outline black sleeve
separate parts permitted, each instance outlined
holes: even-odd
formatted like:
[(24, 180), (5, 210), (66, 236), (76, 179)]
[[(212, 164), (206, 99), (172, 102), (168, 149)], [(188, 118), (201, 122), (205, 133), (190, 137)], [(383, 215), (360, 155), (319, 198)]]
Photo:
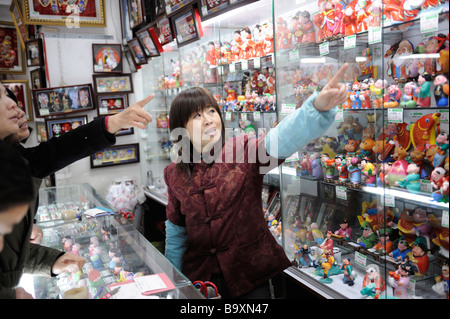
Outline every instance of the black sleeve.
[(115, 135), (106, 131), (104, 117), (101, 117), (64, 134), (58, 137), (54, 137), (49, 140), (31, 148), (22, 148), (19, 150), (22, 156), (28, 161), (31, 173), (34, 177), (43, 178), (79, 160), (116, 143)]

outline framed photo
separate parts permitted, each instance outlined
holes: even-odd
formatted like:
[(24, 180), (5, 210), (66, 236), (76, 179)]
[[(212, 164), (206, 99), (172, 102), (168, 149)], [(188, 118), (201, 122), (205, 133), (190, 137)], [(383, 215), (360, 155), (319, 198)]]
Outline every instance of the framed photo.
[(331, 229), (331, 228), (336, 225), (333, 225), (333, 220), (336, 214), (337, 209), (337, 205), (328, 203), (322, 202), (317, 218), (316, 223), (319, 227), (319, 228), (325, 236), (326, 232)]
[(144, 0), (144, 4), (147, 14), (147, 22), (152, 22), (156, 20), (157, 18), (166, 13), (165, 8), (165, 1), (163, 0)]
[(19, 4), (18, 0), (12, 0), (12, 2), (10, 8), (10, 13), (12, 17), (13, 21), (13, 22), (18, 33), (22, 49), (25, 49), (25, 44), (29, 39), (28, 31), (23, 19), (22, 9), (19, 5)]
[(32, 103), (30, 90), (29, 85), (29, 80), (2, 80), (2, 84), (13, 92), (17, 100), (18, 107), (25, 112), (25, 116), (28, 121), (33, 121)]
[(21, 47), (19, 35), (17, 31), (12, 22), (8, 22), (0, 21), (0, 42), (3, 48), (7, 48), (6, 50), (4, 49), (0, 50), (0, 74), (25, 74), (25, 60), (22, 47)]
[(93, 96), (92, 84), (84, 84), (82, 85), (38, 89), (32, 91), (34, 101), (36, 116), (39, 117), (45, 117), (51, 115), (58, 115), (70, 113), (86, 111), (95, 109), (96, 105)]
[(37, 136), (37, 140), (39, 143), (47, 141), (48, 139), (47, 131), (45, 122), (43, 121), (35, 121), (36, 131)]
[(114, 95), (97, 95), (98, 113), (99, 116), (104, 115), (114, 114), (122, 111), (128, 107), (128, 94), (116, 94)]
[(53, 137), (58, 137), (62, 135), (67, 132), (71, 131), (82, 125), (87, 124), (87, 115), (75, 117), (58, 118), (50, 119), (45, 119), (45, 124), (47, 132), (48, 139), (51, 139)]
[(139, 155), (139, 144), (138, 143), (134, 144), (130, 144), (116, 145), (110, 147), (91, 155), (90, 160), (91, 168), (95, 168), (106, 167), (116, 165), (136, 163), (140, 162)]
[(172, 41), (173, 41), (174, 38), (171, 26), (169, 19), (165, 16), (156, 21), (156, 24), (154, 28), (158, 37), (158, 39), (161, 45), (164, 45)]
[(272, 214), (274, 215), (276, 220), (280, 221), (281, 213), (281, 202), (280, 193), (277, 189), (273, 194), (271, 198), (269, 203), (267, 212), (267, 216), (269, 216)]
[(127, 44), (125, 47), (124, 45), (124, 55), (127, 61), (131, 72), (133, 73), (137, 72), (137, 67), (134, 60), (133, 56), (132, 56), (129, 48)]
[(97, 75), (93, 75), (94, 88), (96, 94), (111, 93), (133, 93), (133, 86), (131, 74), (109, 75)]
[(58, 25), (65, 26), (69, 28), (90, 27), (106, 27), (104, 0), (82, 0), (71, 1), (27, 0), (22, 0), (25, 3), (24, 14), (25, 23), (35, 25)]
[(93, 58), (93, 67), (94, 73), (122, 73), (123, 69), (122, 64), (122, 51), (121, 44), (92, 44)]
[(128, 7), (127, 0), (119, 0), (120, 4), (120, 9), (121, 25), (122, 35), (123, 45), (125, 45), (127, 41), (131, 40), (133, 37), (133, 33), (131, 29), (129, 17), (128, 19)]
[(173, 29), (176, 36), (178, 47), (182, 46), (195, 41), (199, 40), (201, 35), (199, 30), (200, 30), (196, 14), (197, 11), (191, 7), (187, 10), (183, 11), (178, 14), (173, 16), (172, 20), (173, 24)]
[(127, 4), (128, 17), (130, 25), (130, 28), (133, 29), (140, 25), (146, 21), (145, 18), (143, 2), (142, 0), (126, 0)]
[(136, 65), (140, 65), (147, 64), (148, 62), (146, 56), (142, 47), (138, 39), (136, 38), (135, 38), (127, 42), (130, 49), (130, 51)]
[(169, 1), (165, 0), (166, 6), (166, 12), (167, 16), (169, 16), (177, 12), (181, 9), (187, 7), (185, 6), (194, 2), (194, 0), (185, 0), (173, 1)]
[(200, 11), (202, 18), (202, 20), (204, 20), (203, 18), (210, 18), (215, 16), (222, 10), (228, 7), (229, 5), (229, 0), (218, 0), (214, 1), (206, 0), (200, 0)]
[(305, 195), (304, 195), (300, 198), (299, 213), (300, 221), (302, 225), (307, 226), (316, 221), (317, 214), (316, 203), (316, 198), (311, 196)]
[(37, 68), (31, 71), (30, 70), (31, 88), (32, 90), (37, 89), (46, 88), (47, 86), (45, 74), (44, 70), (41, 68)]
[(147, 58), (150, 58), (155, 57), (160, 55), (160, 53), (151, 36), (147, 28), (143, 29), (138, 32), (136, 34), (137, 37)]
[(43, 66), (45, 65), (43, 49), (42, 39), (38, 38), (38, 39), (31, 40), (26, 42), (25, 45), (26, 55), (27, 67), (39, 66)]

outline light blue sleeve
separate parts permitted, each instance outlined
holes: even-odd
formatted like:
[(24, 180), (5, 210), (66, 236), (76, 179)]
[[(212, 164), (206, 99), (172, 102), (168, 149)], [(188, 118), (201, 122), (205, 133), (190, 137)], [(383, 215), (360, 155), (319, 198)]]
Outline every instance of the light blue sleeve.
[(183, 257), (185, 252), (187, 248), (187, 241), (188, 237), (186, 227), (179, 226), (174, 224), (167, 219), (165, 223), (166, 229), (166, 233), (165, 256), (177, 269), (182, 270), (183, 262)]
[(285, 118), (274, 128), (269, 131), (265, 139), (265, 146), (268, 154), (273, 157), (280, 159), (285, 159), (313, 140), (325, 134), (326, 130), (331, 126), (334, 121), (337, 111), (337, 107), (325, 112), (321, 112), (316, 109), (313, 104), (319, 93), (316, 91), (303, 103), (301, 107), (297, 109)]

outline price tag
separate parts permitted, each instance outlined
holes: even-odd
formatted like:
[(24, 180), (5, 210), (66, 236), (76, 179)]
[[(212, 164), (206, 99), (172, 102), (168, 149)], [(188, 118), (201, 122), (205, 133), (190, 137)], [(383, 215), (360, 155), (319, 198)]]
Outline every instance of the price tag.
[(241, 116), (242, 121), (246, 121), (247, 119), (247, 113), (242, 113)]
[(235, 73), (235, 67), (236, 69), (235, 64), (236, 63), (233, 63), (229, 65), (229, 72), (231, 73)]
[(298, 161), (299, 159), (298, 152), (296, 152), (293, 154), (284, 161), (286, 162), (291, 162)]
[(241, 64), (242, 68), (242, 70), (248, 70), (248, 60), (242, 60)]
[(432, 32), (438, 31), (439, 16), (436, 12), (436, 14), (427, 15), (420, 18), (420, 29), (421, 33)]
[(337, 110), (337, 112), (335, 116), (335, 122), (343, 122), (344, 117), (343, 115), (344, 113), (342, 109), (338, 109), (340, 110)]
[(369, 27), (368, 32), (368, 38), (369, 44), (372, 44), (381, 42), (381, 36), (382, 32), (381, 27), (377, 26), (373, 27)]
[(367, 256), (356, 251), (355, 254), (355, 258), (354, 262), (362, 267), (366, 267), (367, 260)]
[(169, 14), (171, 13), (171, 6), (170, 5), (166, 5), (166, 13)]
[(294, 51), (290, 51), (289, 54), (289, 61), (294, 61), (299, 59), (299, 51), (297, 50), (292, 50)]
[(388, 121), (394, 123), (402, 123), (403, 121), (403, 109), (388, 109)]
[(261, 119), (261, 113), (259, 112), (254, 112), (253, 115), (254, 121), (260, 121)]
[(202, 6), (201, 11), (202, 11), (202, 15), (204, 16), (208, 15), (208, 11), (207, 6)]
[(320, 56), (327, 55), (329, 54), (329, 42), (323, 42), (325, 43), (321, 43), (319, 47)]
[(254, 61), (254, 68), (260, 68), (261, 64), (261, 60), (260, 57), (255, 57), (253, 61)]
[(39, 112), (41, 116), (44, 116), (49, 115), (49, 109), (40, 109)]
[(344, 49), (348, 49), (355, 48), (356, 46), (356, 35), (351, 35), (344, 38)]
[(336, 196), (338, 199), (347, 200), (347, 188), (344, 186), (336, 186)]
[(442, 227), (450, 228), (449, 227), (449, 212), (448, 210), (444, 210), (442, 214), (441, 228)]
[(223, 73), (223, 66), (219, 66), (217, 69), (218, 75), (222, 75)]
[(231, 112), (226, 112), (225, 120), (226, 119), (227, 120), (231, 120), (232, 115)]
[(284, 116), (288, 115), (294, 111), (295, 109), (295, 104), (282, 104), (282, 106), (281, 115)]
[(385, 196), (381, 196), (380, 201), (380, 202), (382, 206), (395, 207), (395, 196), (387, 194), (383, 195)]

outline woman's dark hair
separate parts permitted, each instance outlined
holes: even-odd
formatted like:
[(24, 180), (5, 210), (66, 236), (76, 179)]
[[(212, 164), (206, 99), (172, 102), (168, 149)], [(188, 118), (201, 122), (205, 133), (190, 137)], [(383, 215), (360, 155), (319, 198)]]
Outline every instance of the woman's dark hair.
[[(169, 126), (171, 131), (178, 128), (185, 128), (192, 114), (200, 112), (204, 109), (212, 106), (218, 113), (221, 119), (222, 127), (221, 135), (222, 145), (224, 144), (225, 132), (225, 127), (221, 111), (213, 94), (207, 89), (200, 87), (193, 87), (182, 91), (176, 96), (171, 105), (169, 116)], [(182, 151), (188, 149), (189, 147), (191, 159), (189, 162), (183, 161), (177, 163), (177, 168), (184, 172), (188, 173), (190, 176), (191, 170), (192, 156), (194, 152), (193, 144), (189, 141), (189, 145), (180, 145), (182, 142), (188, 140), (182, 136), (178, 136), (174, 143), (178, 143), (179, 151), (178, 155), (183, 156)]]
[(24, 161), (11, 146), (0, 139), (0, 214), (13, 206), (29, 203), (33, 200), (34, 191), (32, 179), (28, 167)]

